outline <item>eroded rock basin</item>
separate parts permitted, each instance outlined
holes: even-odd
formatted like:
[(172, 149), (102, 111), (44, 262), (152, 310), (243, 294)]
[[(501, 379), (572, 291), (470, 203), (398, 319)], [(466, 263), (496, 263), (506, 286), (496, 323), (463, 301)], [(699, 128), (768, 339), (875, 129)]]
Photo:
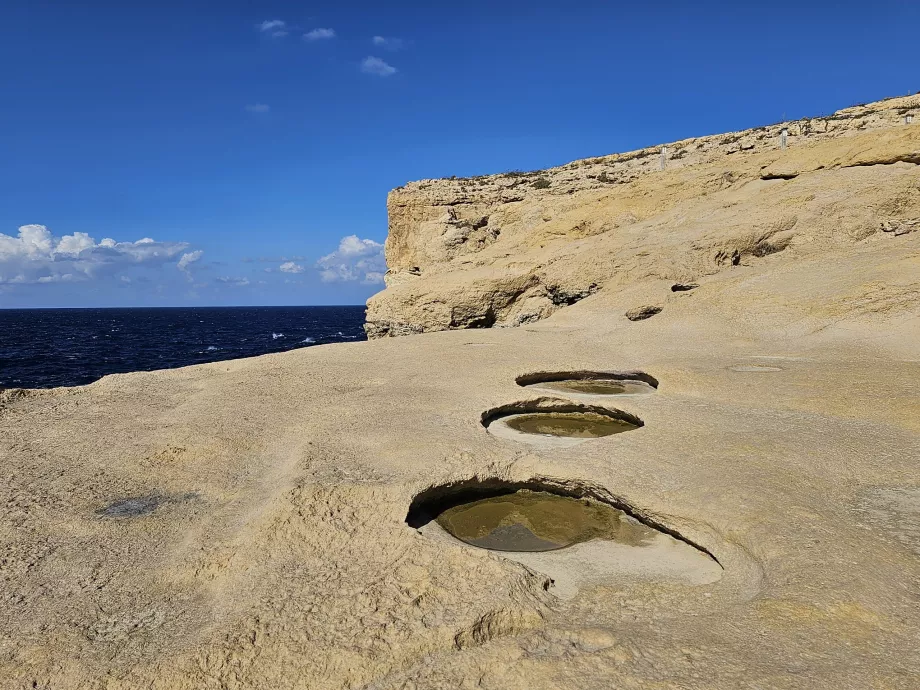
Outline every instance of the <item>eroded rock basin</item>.
[(593, 371), (571, 371), (569, 372), (544, 372), (521, 375), (517, 379), (518, 385), (532, 390), (553, 393), (564, 393), (568, 398), (581, 399), (594, 399), (605, 396), (626, 396), (645, 395), (655, 392), (658, 385), (657, 379), (643, 372), (634, 371), (628, 372)]
[(588, 440), (601, 438), (637, 429), (642, 426), (641, 420), (623, 412), (594, 407), (569, 406), (561, 409), (524, 409), (520, 412), (512, 412), (499, 415), (485, 422), (489, 432), (498, 437), (540, 446), (561, 447), (580, 443)]
[(495, 552), (502, 557), (521, 563), (552, 578), (556, 595), (565, 598), (573, 597), (581, 587), (639, 580), (670, 580), (696, 585), (714, 583), (722, 577), (722, 568), (712, 556), (690, 543), (645, 523), (613, 505), (587, 495), (567, 495), (542, 490), (538, 482), (505, 489), (498, 486), (434, 490), (430, 498), (418, 497), (406, 521), (430, 538), (454, 544), (458, 542)]
[(519, 552), (534, 552), (555, 550), (593, 539), (606, 539), (637, 546), (654, 538), (656, 532), (609, 505), (540, 491), (522, 490), (514, 493), (485, 498), (449, 508), (437, 516), (437, 523), (449, 533), (463, 542), (486, 549)]
[(590, 412), (539, 412), (508, 416), (501, 421), (510, 428), (525, 434), (535, 434), (571, 438), (598, 438), (635, 429), (637, 426), (626, 421)]

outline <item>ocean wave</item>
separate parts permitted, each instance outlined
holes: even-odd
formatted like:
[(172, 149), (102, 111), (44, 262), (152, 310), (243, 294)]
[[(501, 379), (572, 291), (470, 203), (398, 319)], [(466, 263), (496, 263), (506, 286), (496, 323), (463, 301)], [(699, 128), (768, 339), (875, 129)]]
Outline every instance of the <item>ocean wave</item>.
[(315, 339), (314, 339), (310, 337), (307, 337), (300, 342), (305, 343), (315, 343)]
[(272, 338), (275, 339), (281, 338), (285, 337), (285, 334), (281, 333), (277, 333), (273, 332), (272, 334)]

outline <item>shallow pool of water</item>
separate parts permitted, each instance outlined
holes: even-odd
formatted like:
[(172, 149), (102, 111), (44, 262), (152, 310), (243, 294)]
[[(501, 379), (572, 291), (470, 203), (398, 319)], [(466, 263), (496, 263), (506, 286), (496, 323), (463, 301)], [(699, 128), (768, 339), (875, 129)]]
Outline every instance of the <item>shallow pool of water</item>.
[(636, 429), (636, 425), (622, 420), (591, 412), (540, 412), (512, 415), (503, 420), (508, 427), (516, 431), (527, 434), (555, 436), (569, 438), (597, 438)]
[(615, 508), (606, 504), (539, 491), (521, 490), (513, 493), (476, 500), (453, 507), (441, 513), (435, 520), (441, 527), (456, 538), (471, 545), (486, 549), (515, 552), (551, 551), (594, 539), (609, 540), (632, 546), (639, 546), (651, 542), (658, 533)]

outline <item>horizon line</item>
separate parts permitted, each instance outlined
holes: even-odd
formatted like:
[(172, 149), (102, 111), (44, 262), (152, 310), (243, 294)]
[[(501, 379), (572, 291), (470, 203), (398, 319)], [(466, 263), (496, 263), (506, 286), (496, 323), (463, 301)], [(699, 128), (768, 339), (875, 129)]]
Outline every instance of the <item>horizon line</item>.
[(155, 306), (97, 306), (75, 307), (0, 307), (0, 311), (27, 311), (50, 310), (78, 310), (101, 309), (193, 309), (197, 308), (220, 309), (263, 308), (327, 308), (350, 307), (361, 307), (366, 308), (367, 304), (328, 304), (308, 305), (303, 305), (177, 305)]

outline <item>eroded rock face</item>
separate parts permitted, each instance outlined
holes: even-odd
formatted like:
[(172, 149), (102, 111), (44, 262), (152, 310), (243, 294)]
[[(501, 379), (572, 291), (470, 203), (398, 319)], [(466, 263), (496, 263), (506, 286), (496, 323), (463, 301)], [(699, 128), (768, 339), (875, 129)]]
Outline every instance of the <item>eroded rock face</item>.
[[(920, 210), (914, 172), (920, 158), (916, 125), (905, 124), (904, 114), (920, 107), (920, 97), (914, 95), (846, 109), (830, 115), (727, 134), (691, 139), (632, 152), (587, 159), (543, 171), (506, 173), (475, 178), (416, 181), (391, 192), (388, 198), (389, 232), (386, 243), (387, 287), (368, 302), (367, 333), (372, 338), (450, 329), (521, 326), (541, 319), (604, 290), (613, 292), (652, 276), (681, 284), (787, 252), (818, 254), (843, 242), (854, 243), (882, 230), (896, 237), (915, 229)], [(907, 172), (888, 188), (865, 185), (872, 166), (900, 166)], [(787, 145), (781, 148), (781, 134), (785, 128)]]

